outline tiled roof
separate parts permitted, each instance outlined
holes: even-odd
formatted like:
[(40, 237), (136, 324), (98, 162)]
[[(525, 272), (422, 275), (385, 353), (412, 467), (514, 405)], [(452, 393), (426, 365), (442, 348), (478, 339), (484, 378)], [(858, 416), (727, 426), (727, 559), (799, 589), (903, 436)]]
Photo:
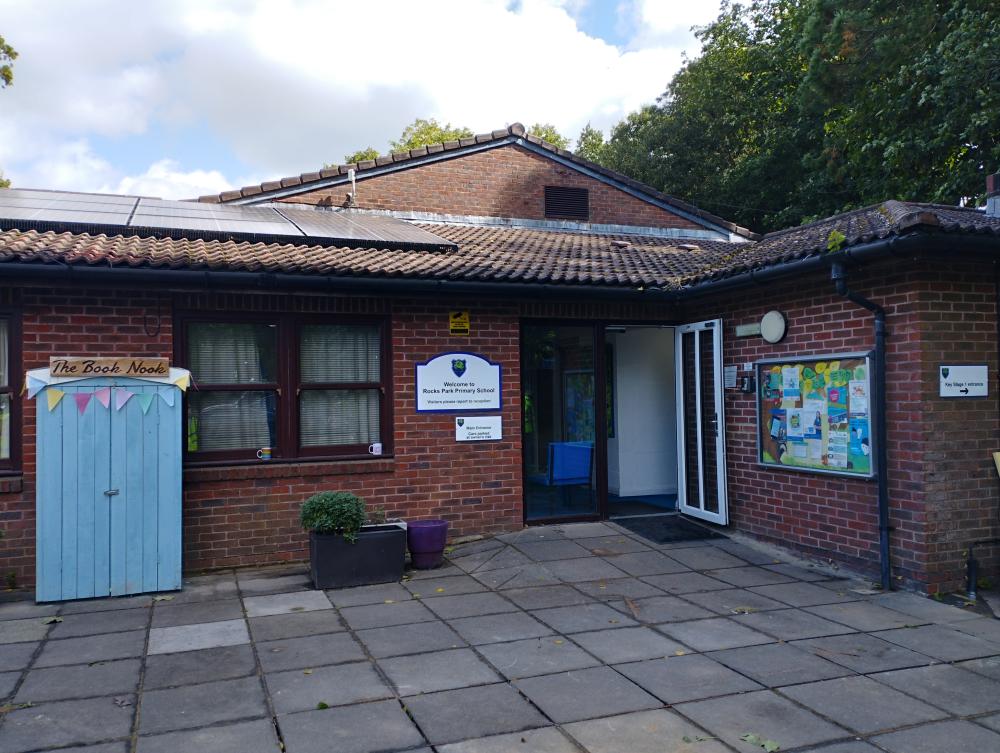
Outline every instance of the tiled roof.
[(914, 231), (1000, 235), (1000, 220), (971, 209), (892, 201), (769, 235), (757, 243), (693, 242), (636, 235), (605, 235), (520, 228), (425, 224), (425, 228), (457, 244), (457, 250), (416, 251), (114, 236), (16, 230), (0, 232), (0, 263), (48, 264), (157, 269), (263, 272), (372, 278), (400, 278), (475, 282), (613, 286), (628, 289), (647, 288), (678, 289), (691, 284), (826, 253), (832, 230), (845, 235), (840, 248)]
[(223, 203), (255, 197), (264, 202), (270, 192), (302, 186), (302, 191), (310, 190), (311, 184), (339, 177), (346, 177), (349, 170), (354, 169), (358, 177), (364, 178), (364, 172), (389, 165), (408, 163), (439, 153), (460, 152), (479, 145), (500, 142), (511, 142), (522, 139), (590, 171), (598, 173), (611, 180), (629, 187), (652, 198), (747, 238), (757, 238), (756, 234), (724, 219), (626, 176), (585, 159), (529, 133), (521, 123), (515, 122), (506, 128), (466, 138), (383, 155), (375, 159), (329, 167), (322, 170), (270, 181), (216, 194), (199, 197), (198, 202)]

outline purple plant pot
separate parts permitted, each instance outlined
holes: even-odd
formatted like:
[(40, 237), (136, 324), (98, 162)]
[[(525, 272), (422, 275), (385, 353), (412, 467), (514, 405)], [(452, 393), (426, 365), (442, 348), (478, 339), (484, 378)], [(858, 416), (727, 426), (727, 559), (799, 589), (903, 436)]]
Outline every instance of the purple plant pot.
[(411, 556), (413, 567), (417, 569), (432, 569), (442, 565), (443, 555), (447, 540), (448, 520), (422, 520), (407, 523), (407, 543)]

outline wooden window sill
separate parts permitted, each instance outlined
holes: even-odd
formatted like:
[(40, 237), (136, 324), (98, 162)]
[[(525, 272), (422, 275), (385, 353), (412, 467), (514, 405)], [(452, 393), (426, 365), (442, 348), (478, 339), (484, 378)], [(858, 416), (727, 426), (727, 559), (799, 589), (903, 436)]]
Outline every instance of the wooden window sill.
[(259, 461), (253, 463), (205, 466), (201, 465), (189, 465), (184, 468), (183, 479), (184, 483), (250, 479), (267, 479), (315, 477), (320, 476), (369, 474), (394, 472), (396, 462), (390, 457), (375, 458), (315, 461)]

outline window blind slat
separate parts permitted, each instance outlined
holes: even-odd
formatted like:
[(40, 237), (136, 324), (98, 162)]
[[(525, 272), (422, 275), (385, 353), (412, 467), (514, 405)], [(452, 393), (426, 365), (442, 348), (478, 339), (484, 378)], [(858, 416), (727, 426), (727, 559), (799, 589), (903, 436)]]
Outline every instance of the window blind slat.
[(301, 381), (306, 384), (312, 383), (380, 382), (380, 345), (379, 328), (374, 325), (308, 325), (301, 328), (300, 367)]
[(276, 396), (274, 392), (265, 391), (203, 392), (190, 391), (188, 395), (189, 404), (188, 421), (188, 451), (251, 449), (276, 446)]
[(194, 323), (189, 326), (189, 364), (196, 384), (250, 384), (273, 383), (277, 381), (277, 326), (265, 324), (211, 323)]
[(301, 445), (305, 447), (341, 445), (369, 444), (380, 441), (380, 403), (378, 390), (307, 390), (302, 392), (300, 400), (300, 429)]

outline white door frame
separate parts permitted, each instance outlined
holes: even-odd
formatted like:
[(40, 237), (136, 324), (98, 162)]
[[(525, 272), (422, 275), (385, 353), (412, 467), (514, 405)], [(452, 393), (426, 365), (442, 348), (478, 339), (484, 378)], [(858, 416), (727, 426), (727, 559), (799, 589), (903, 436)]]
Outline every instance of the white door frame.
[[(727, 486), (723, 384), (722, 343), (722, 319), (716, 319), (680, 325), (675, 328), (675, 384), (677, 424), (678, 490), (678, 504), (680, 512), (722, 525), (728, 524)], [(707, 438), (702, 436), (702, 394), (700, 338), (711, 336), (713, 344), (713, 361), (716, 465), (717, 481), (718, 513), (705, 509), (705, 481), (702, 452), (698, 452), (698, 499), (688, 499), (688, 494), (685, 431), (685, 386), (682, 341), (684, 333), (694, 333), (694, 373), (697, 441), (697, 446), (700, 450)]]

